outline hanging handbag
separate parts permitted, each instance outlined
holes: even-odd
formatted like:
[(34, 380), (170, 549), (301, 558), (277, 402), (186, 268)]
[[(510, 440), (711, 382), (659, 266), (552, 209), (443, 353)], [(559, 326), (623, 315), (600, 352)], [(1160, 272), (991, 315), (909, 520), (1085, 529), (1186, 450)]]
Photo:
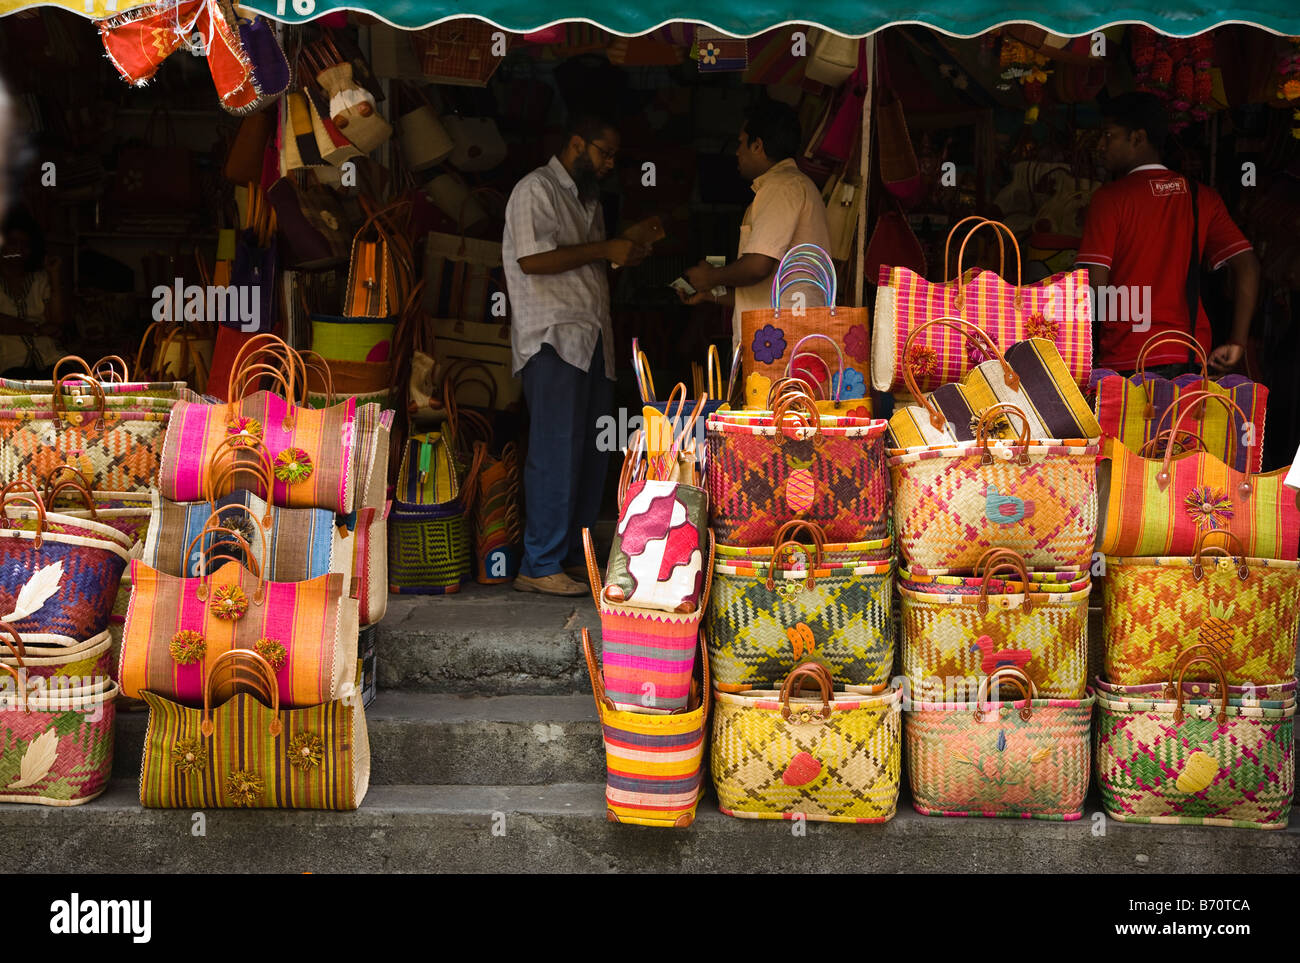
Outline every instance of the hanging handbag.
[(439, 118), (422, 86), (412, 84), (404, 88), (411, 91), (418, 102), (415, 108), (401, 115), (397, 121), (403, 160), (410, 171), (422, 171), (441, 163), (452, 155), (456, 145)]
[(864, 253), (862, 274), (868, 282), (874, 284), (891, 265), (908, 269), (918, 277), (924, 277), (927, 271), (927, 263), (925, 251), (907, 219), (894, 201), (894, 208), (878, 214)]
[[(975, 441), (892, 454), (888, 461), (892, 479), (895, 536), (906, 568), (920, 574), (970, 571), (986, 550), (997, 547), (1015, 549), (1032, 569), (1088, 570), (1097, 532), (1097, 444), (1077, 440), (1031, 443), (1027, 418), (1015, 406), (1000, 404), (989, 407), (977, 427)], [(1010, 443), (991, 438), (993, 425), (1011, 415), (1020, 422), (1019, 438)]]
[(347, 221), (338, 198), (331, 189), (317, 182), (301, 188), (294, 176), (280, 177), (265, 194), (275, 212), (277, 224), (284, 243), (281, 251), (285, 267), (298, 270), (314, 270), (341, 264), (348, 259), (351, 232), (347, 230)]
[(1231, 468), (1215, 455), (1200, 451), (1186, 451), (1174, 458), (1175, 438), (1199, 405), (1210, 402), (1227, 407), (1244, 423), (1248, 417), (1229, 397), (1213, 392), (1192, 392), (1181, 395), (1173, 404), (1173, 423), (1167, 437), (1163, 458), (1143, 458), (1112, 437), (1103, 441), (1103, 454), (1109, 461), (1100, 474), (1098, 500), (1103, 509), (1097, 539), (1098, 551), (1110, 556), (1193, 556), (1199, 535), (1208, 530), (1226, 531), (1240, 539), (1242, 553), (1253, 558), (1295, 560), (1300, 552), (1300, 496), (1283, 484), (1288, 467), (1268, 473), (1244, 473)]
[[(1097, 697), (1096, 776), (1106, 815), (1122, 822), (1219, 826), (1282, 830), (1287, 827), (1294, 790), (1294, 696), (1278, 707), (1261, 706), (1257, 697), (1233, 697), (1216, 654), (1195, 646), (1174, 663), (1168, 683), (1170, 695), (1134, 696), (1112, 694), (1103, 687)], [(1209, 665), (1216, 695), (1205, 697), (1190, 696), (1184, 680), (1194, 664)]]
[[(1023, 556), (1012, 550), (992, 549), (975, 566), (978, 594), (950, 593), (942, 584), (912, 582), (906, 569), (900, 575), (900, 591), (903, 667), (914, 691), (930, 702), (954, 701), (954, 690), (1008, 666), (1025, 675), (1044, 698), (1079, 699), (1085, 696), (1088, 665), (1088, 602), (1091, 584), (1085, 577), (1074, 591), (1043, 593), (1033, 591)], [(990, 576), (1008, 569), (1019, 575), (1020, 590), (991, 591)]]
[(704, 752), (708, 737), (709, 695), (709, 671), (707, 654), (701, 651), (702, 683), (692, 699), (694, 709), (670, 715), (653, 715), (619, 709), (607, 695), (602, 682), (603, 674), (592, 647), (587, 628), (581, 630), (583, 650), (600, 719), (607, 766), (606, 797), (608, 821), (638, 825), (685, 828), (693, 822), (698, 801), (702, 793)]
[[(1139, 452), (1164, 428), (1171, 428), (1172, 410), (1182, 396), (1195, 391), (1206, 391), (1227, 397), (1237, 406), (1237, 411), (1218, 404), (1200, 404), (1195, 431), (1204, 443), (1204, 450), (1238, 472), (1258, 472), (1260, 468), (1269, 388), (1234, 373), (1211, 380), (1204, 351), (1195, 339), (1181, 332), (1167, 331), (1148, 339), (1138, 356), (1136, 373), (1127, 378), (1109, 369), (1095, 369), (1091, 379), (1096, 391), (1096, 410), (1103, 434), (1116, 438), (1133, 452)], [(1148, 352), (1169, 341), (1185, 345), (1201, 363), (1201, 375), (1185, 374), (1171, 380), (1143, 371)]]
[(446, 159), (451, 165), (464, 172), (483, 172), (493, 170), (505, 161), (508, 154), (508, 148), (494, 120), (488, 117), (462, 117), (458, 115), (451, 115), (443, 118), (443, 125), (454, 146), (450, 154)]
[(392, 136), (392, 128), (377, 109), (375, 94), (358, 82), (354, 64), (343, 57), (330, 36), (302, 50), (301, 57), (329, 98), (328, 115), (333, 123), (361, 153), (368, 154), (387, 142)]
[[(362, 700), (357, 693), (309, 707), (285, 707), (278, 695), (277, 674), (270, 662), (255, 651), (231, 650), (214, 661), (202, 684), (201, 708), (185, 705), (152, 691), (143, 694), (149, 709), (141, 769), (140, 800), (145, 808), (261, 808), (355, 810), (366, 794), (370, 776), (370, 749)], [(228, 673), (235, 685), (253, 689), (232, 693), (223, 700), (214, 692), (219, 679)]]
[[(276, 326), (278, 318), (277, 275), (278, 264), (276, 235), (277, 225), (274, 209), (258, 185), (249, 183), (248, 188), (248, 208), (246, 222), (237, 240), (234, 262), (231, 269), (230, 288), (238, 293), (239, 311), (223, 311), (220, 316), (220, 324), (247, 334), (268, 332)], [(246, 299), (256, 310), (255, 316), (249, 319), (244, 314)]]
[(32, 691), (13, 665), (0, 664), (0, 677), (12, 675), (15, 685), (0, 691), (0, 730), (6, 734), (0, 745), (0, 802), (36, 804), (65, 807), (79, 805), (98, 797), (107, 787), (112, 767), (117, 686), (105, 676), (78, 686)]
[[(928, 394), (920, 390), (911, 367), (904, 369), (905, 384), (916, 404), (896, 408), (890, 420), (886, 443), (892, 450), (973, 440), (980, 419), (990, 406), (1002, 403), (1013, 405), (1029, 420), (1029, 439), (1096, 439), (1102, 432), (1082, 392), (1072, 379), (1054, 343), (1037, 337), (1012, 345), (1004, 354), (978, 327), (955, 318), (936, 318), (917, 327), (909, 334), (905, 355), (929, 328), (941, 326), (955, 331), (976, 349), (990, 357), (970, 370), (959, 383), (942, 386)], [(993, 431), (997, 437), (1012, 437), (1012, 427), (1003, 420), (1004, 429)]]
[(912, 208), (925, 196), (926, 188), (909, 130), (903, 105), (891, 81), (885, 47), (882, 43), (878, 51), (877, 62), (878, 94), (874, 118), (879, 153), (880, 175), (882, 183), (904, 208)]
[[(197, 184), (191, 153), (187, 148), (177, 145), (176, 131), (170, 114), (162, 107), (151, 112), (144, 134), (144, 145), (137, 147), (124, 147), (119, 151), (114, 185), (109, 198), (110, 206), (120, 214), (145, 215), (173, 215), (179, 212), (188, 213), (196, 207), (198, 195)], [(163, 132), (159, 143), (158, 127), (161, 114)]]
[[(1228, 685), (1267, 685), (1295, 678), (1297, 633), (1300, 629), (1300, 562), (1246, 557), (1239, 539), (1230, 533), (1207, 530), (1198, 534), (1195, 551), (1188, 557), (1123, 558), (1107, 557), (1103, 589), (1103, 632), (1106, 680), (1113, 684), (1130, 686), (1163, 681), (1177, 658), (1191, 644), (1207, 645), (1216, 652)], [(1221, 536), (1234, 551), (1207, 544), (1215, 536)]]
[(832, 87), (837, 87), (851, 77), (858, 68), (860, 58), (859, 43), (856, 38), (842, 36), (829, 30), (813, 28), (810, 32), (812, 50), (805, 67), (805, 76), (810, 80)]
[[(867, 308), (836, 306), (837, 280), (833, 263), (825, 251), (810, 243), (792, 247), (782, 259), (773, 278), (771, 308), (741, 312), (741, 344), (746, 399), (765, 397), (771, 382), (783, 375), (787, 362), (787, 350), (810, 334), (822, 334), (832, 343), (832, 350), (820, 343), (809, 350), (823, 359), (827, 367), (834, 361), (833, 347), (839, 347), (855, 366), (846, 367), (841, 395), (846, 400), (866, 398), (868, 394), (866, 377), (869, 358), (870, 316)], [(807, 306), (800, 308), (790, 305), (791, 298), (800, 294), (808, 298)], [(821, 294), (808, 295), (808, 287)], [(793, 295), (789, 294), (797, 285), (800, 289)], [(824, 300), (824, 308), (813, 305)]]
[[(715, 688), (711, 771), (721, 811), (732, 816), (757, 819), (791, 819), (859, 823), (883, 823), (895, 815), (901, 775), (901, 690), (895, 687), (883, 693), (835, 692), (828, 670), (815, 662), (798, 665), (786, 678), (781, 689), (730, 693)], [(797, 693), (805, 678), (816, 682), (820, 695), (810, 698)]]
[(718, 412), (707, 421), (708, 469), (706, 481), (715, 533), (722, 542), (735, 545), (769, 544), (782, 524), (793, 519), (817, 521), (827, 540), (840, 542), (867, 541), (886, 537), (889, 499), (883, 441), (886, 422), (853, 417), (821, 415), (809, 397), (792, 394), (781, 399), (772, 413)]
[[(313, 706), (345, 696), (356, 680), (358, 617), (354, 585), (341, 574), (333, 573), (305, 581), (279, 582), (266, 579), (247, 539), (215, 518), (186, 546), (185, 557), (198, 550), (198, 577), (166, 575), (138, 560), (132, 561), (133, 596), (124, 631), (118, 678), (125, 696), (141, 699), (143, 691), (194, 706), (204, 701), (204, 672), (211, 672), (221, 654), (234, 649), (254, 649), (273, 666), (280, 701), (293, 708)], [(254, 524), (263, 559), (269, 556), (264, 527)], [(225, 556), (226, 562), (210, 572), (209, 557)], [(231, 553), (240, 552), (242, 563)]]
[(460, 469), (446, 433), (432, 432), (409, 437), (399, 470), (392, 511), (389, 518), (388, 571), (390, 592), (406, 594), (450, 594), (459, 592), (472, 567), (472, 550), (470, 526), (461, 495)]
[(399, 232), (394, 218), (399, 204), (372, 213), (354, 237), (342, 314), (350, 317), (383, 319), (399, 315), (411, 286), (413, 265), (409, 245)]
[(356, 473), (363, 482), (359, 490), (354, 532), (353, 573), (360, 583), (359, 622), (363, 628), (383, 620), (388, 604), (388, 579), (387, 575), (388, 543), (387, 525), (391, 503), (388, 499), (388, 478), (391, 436), (395, 412), (372, 403), (359, 405), (357, 418), (358, 430)]
[[(715, 584), (706, 621), (715, 686), (723, 692), (770, 687), (786, 677), (801, 660), (821, 663), (838, 683), (883, 688), (890, 678), (894, 659), (893, 566), (889, 558), (857, 564), (840, 564), (827, 561), (821, 529), (812, 522), (791, 522), (775, 535), (770, 555), (740, 559), (721, 553), (730, 547), (720, 546), (714, 569)], [(800, 527), (810, 534), (811, 544), (804, 544), (787, 537)]]
[(97, 22), (106, 55), (123, 79), (133, 86), (142, 86), (152, 79), (165, 60), (183, 44), (187, 44), (199, 16), (209, 0), (181, 0), (174, 4), (141, 6)]
[(233, 184), (242, 185), (261, 180), (266, 149), (275, 134), (276, 112), (268, 108), (250, 114), (243, 118), (227, 153), (222, 175)]
[(512, 38), (509, 33), (501, 33), (499, 49), (496, 29), (491, 23), (471, 18), (460, 18), (422, 29), (411, 34), (411, 42), (425, 78), (428, 82), (462, 86), (484, 87), (505, 58), (505, 53)]
[[(910, 370), (920, 390), (931, 391), (943, 385), (961, 381), (964, 375), (986, 358), (983, 350), (973, 350), (966, 342), (942, 329), (929, 329), (923, 339), (909, 342), (911, 333), (926, 322), (941, 317), (960, 317), (980, 328), (1004, 352), (1016, 343), (1036, 336), (1054, 342), (1073, 379), (1080, 388), (1088, 387), (1092, 360), (1092, 325), (1090, 291), (1086, 268), (1055, 275), (1035, 284), (1022, 284), (1019, 249), (1008, 227), (994, 221), (980, 220), (961, 243), (955, 280), (932, 283), (905, 267), (881, 267), (876, 298), (871, 353), (872, 384), (878, 391), (906, 391), (905, 370)], [(1003, 279), (1004, 260), (997, 273), (980, 269), (964, 270), (965, 250), (975, 232), (986, 225), (1007, 234), (1017, 258), (1017, 280), (1013, 286)], [(946, 251), (957, 231), (969, 218), (952, 227), (945, 250), (945, 279), (947, 275)]]
[[(1090, 690), (1082, 698), (1062, 699), (1040, 696), (1031, 680), (1014, 667), (1003, 667), (981, 679), (974, 701), (913, 701), (905, 718), (905, 741), (914, 809), (925, 815), (1030, 818), (1070, 821), (1081, 818), (1091, 773), (1090, 725), (1095, 697)], [(1003, 702), (998, 695), (999, 684), (1011, 683), (1019, 689), (1021, 698)]]

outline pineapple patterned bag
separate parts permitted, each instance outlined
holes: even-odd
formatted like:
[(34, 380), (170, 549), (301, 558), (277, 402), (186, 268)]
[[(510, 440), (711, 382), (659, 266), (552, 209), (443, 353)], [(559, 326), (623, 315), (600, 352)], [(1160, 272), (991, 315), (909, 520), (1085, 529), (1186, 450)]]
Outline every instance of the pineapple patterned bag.
[(1165, 681), (1180, 652), (1193, 643), (1214, 648), (1229, 685), (1265, 685), (1295, 678), (1297, 632), (1300, 628), (1300, 562), (1240, 557), (1216, 557), (1207, 548), (1192, 557), (1107, 558), (1103, 597), (1103, 635), (1105, 642), (1105, 678), (1117, 686)]

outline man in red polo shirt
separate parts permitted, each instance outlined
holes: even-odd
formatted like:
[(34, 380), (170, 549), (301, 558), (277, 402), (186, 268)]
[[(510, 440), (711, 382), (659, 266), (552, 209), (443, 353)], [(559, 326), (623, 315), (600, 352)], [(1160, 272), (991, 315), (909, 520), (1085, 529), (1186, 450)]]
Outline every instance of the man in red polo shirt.
[[(1104, 108), (1103, 161), (1114, 179), (1096, 191), (1091, 201), (1076, 263), (1087, 266), (1094, 295), (1094, 365), (1126, 373), (1136, 369), (1138, 354), (1147, 341), (1166, 331), (1194, 332), (1215, 371), (1225, 372), (1240, 364), (1258, 296), (1260, 266), (1250, 244), (1231, 219), (1218, 192), (1169, 170), (1160, 162), (1167, 131), (1166, 113), (1158, 98), (1148, 93), (1129, 93), (1113, 99)], [(1199, 297), (1199, 265), (1215, 269), (1231, 264), (1234, 282), (1234, 315), (1229, 341), (1214, 348), (1210, 323)], [(1165, 374), (1188, 370), (1189, 352), (1175, 343), (1155, 347), (1144, 362), (1148, 370), (1166, 368)], [(1193, 224), (1196, 236), (1196, 270), (1192, 269)], [(1195, 325), (1190, 300), (1195, 299)], [(1191, 189), (1197, 191), (1194, 207)]]

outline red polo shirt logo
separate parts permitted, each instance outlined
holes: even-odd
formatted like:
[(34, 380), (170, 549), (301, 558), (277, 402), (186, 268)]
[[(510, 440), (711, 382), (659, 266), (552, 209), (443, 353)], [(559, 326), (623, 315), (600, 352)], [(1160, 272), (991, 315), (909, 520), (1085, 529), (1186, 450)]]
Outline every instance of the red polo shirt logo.
[(1165, 197), (1186, 193), (1186, 182), (1182, 177), (1158, 180), (1154, 179), (1149, 182), (1153, 195), (1157, 197)]

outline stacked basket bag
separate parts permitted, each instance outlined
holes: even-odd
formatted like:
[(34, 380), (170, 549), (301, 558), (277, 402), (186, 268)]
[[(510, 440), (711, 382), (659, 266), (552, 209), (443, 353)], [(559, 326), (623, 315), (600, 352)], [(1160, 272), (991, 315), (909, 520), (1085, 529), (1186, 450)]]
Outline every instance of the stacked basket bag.
[[(905, 721), (907, 756), (914, 808), (927, 815), (1079, 819), (1090, 775), (1090, 726), (1094, 697), (1087, 685), (1087, 615), (1097, 508), (1095, 485), (1099, 430), (1074, 377), (1054, 343), (1037, 337), (1014, 343), (1003, 351), (983, 329), (956, 317), (935, 317), (914, 326), (903, 344), (900, 364), (913, 404), (899, 407), (891, 419), (889, 459), (901, 570), (899, 576), (903, 670), (910, 690)], [(956, 356), (973, 359), (958, 381), (923, 392), (915, 378), (927, 355), (919, 348), (941, 333), (957, 344)]]
[[(820, 252), (805, 246), (786, 255), (775, 279), (772, 311), (748, 312), (742, 320), (747, 409), (715, 412), (707, 421), (707, 482), (711, 523), (717, 543), (713, 591), (706, 620), (714, 703), (712, 774), (722, 812), (738, 817), (879, 823), (894, 816), (900, 786), (901, 690), (890, 683), (894, 658), (893, 569), (889, 519), (889, 482), (884, 455), (885, 421), (870, 419), (861, 373), (845, 367), (844, 356), (867, 358), (866, 317), (859, 309), (834, 307), (833, 268)], [(785, 287), (809, 281), (826, 295), (828, 307), (798, 311), (780, 307)]]
[(375, 404), (357, 405), (355, 397), (318, 410), (307, 406), (306, 362), (274, 336), (260, 335), (247, 342), (234, 362), (225, 404), (179, 402), (173, 407), (162, 449), (148, 535), (141, 555), (131, 561), (132, 591), (117, 674), (123, 693), (149, 706), (139, 796), (146, 807), (357, 808), (369, 784), (369, 746), (358, 680), (359, 625), (382, 617), (387, 598), (383, 543), (384, 468), (390, 423)]
[[(690, 826), (703, 786), (704, 755), (708, 732), (710, 668), (700, 627), (711, 592), (713, 540), (707, 525), (707, 494), (694, 481), (698, 456), (693, 445), (685, 444), (670, 457), (642, 444), (640, 433), (629, 447), (619, 485), (619, 515), (605, 579), (601, 579), (589, 529), (582, 532), (591, 591), (601, 620), (601, 658), (597, 659), (586, 628), (582, 630), (583, 646), (601, 722), (607, 761), (606, 811), (609, 821), (651, 826)], [(683, 441), (693, 428), (687, 425), (677, 439)]]
[(1294, 739), (1296, 638), (1300, 616), (1300, 512), (1295, 491), (1282, 486), (1285, 469), (1261, 474), (1259, 450), (1263, 437), (1267, 390), (1235, 375), (1211, 381), (1201, 354), (1202, 372), (1168, 381), (1140, 372), (1129, 378), (1099, 371), (1096, 406), (1106, 436), (1101, 495), (1103, 515), (1098, 541), (1105, 558), (1103, 597), (1104, 678), (1098, 680), (1098, 716), (1095, 737), (1096, 772), (1105, 812), (1122, 821), (1281, 829), (1287, 825), (1294, 791)]

